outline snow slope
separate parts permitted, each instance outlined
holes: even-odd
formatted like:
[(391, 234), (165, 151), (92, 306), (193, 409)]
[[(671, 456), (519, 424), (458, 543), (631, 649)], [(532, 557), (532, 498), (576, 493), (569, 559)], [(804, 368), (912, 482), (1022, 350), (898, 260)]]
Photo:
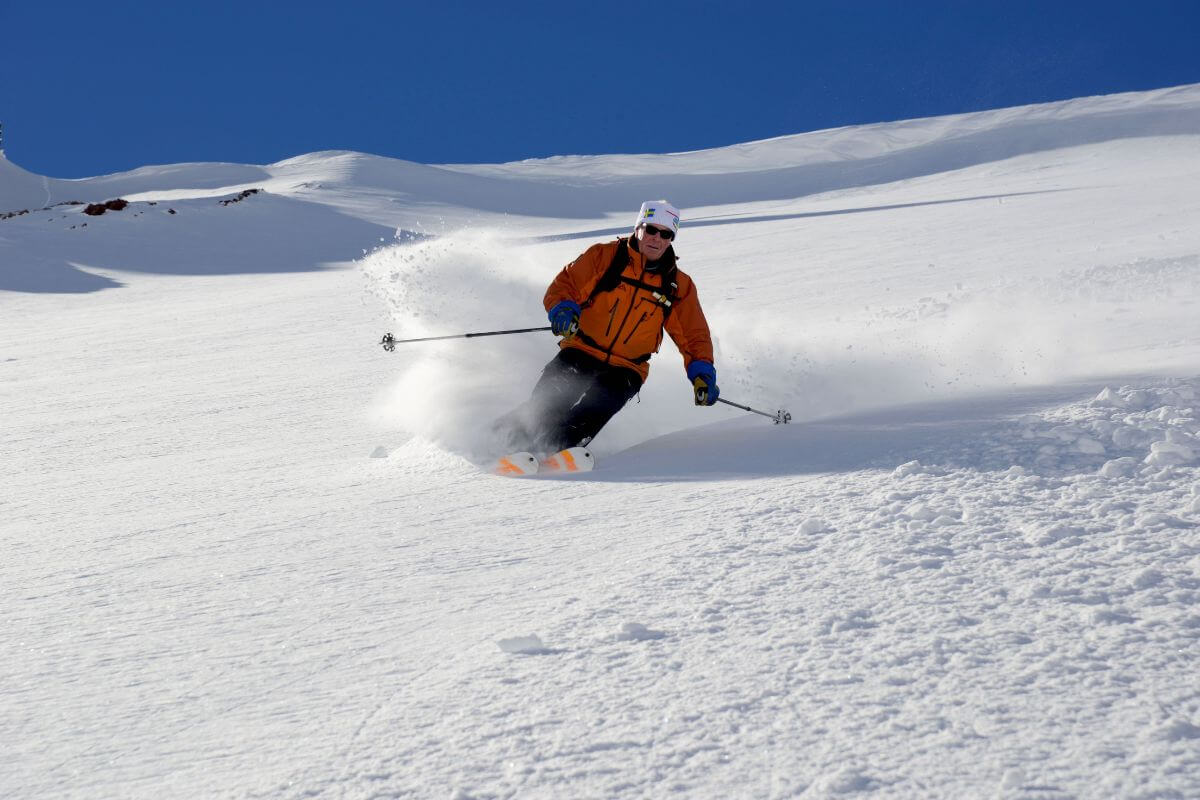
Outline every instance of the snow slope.
[[(33, 176), (0, 157), (0, 344), (0, 448), (6, 468), (0, 500), (0, 742), (0, 795), (18, 797), (805, 797), (1200, 798), (1200, 235), (1200, 86), (998, 111), (813, 133), (698, 153), (560, 158), (503, 165), (422, 165), (354, 153), (317, 153), (266, 166), (179, 164), (75, 182)], [(593, 241), (626, 231), (641, 200), (666, 195), (686, 212), (677, 248), (713, 323), (723, 396), (770, 411), (787, 407), (797, 422), (784, 428), (726, 407), (695, 409), (676, 354), (664, 347), (640, 396), (598, 438), (599, 469), (581, 478), (507, 480), (479, 474), (488, 421), (521, 400), (554, 346), (543, 334), (378, 349), (379, 334), (420, 335), (543, 324), (539, 297), (555, 271)], [(121, 196), (130, 206), (92, 218), (67, 201), (99, 202)]]

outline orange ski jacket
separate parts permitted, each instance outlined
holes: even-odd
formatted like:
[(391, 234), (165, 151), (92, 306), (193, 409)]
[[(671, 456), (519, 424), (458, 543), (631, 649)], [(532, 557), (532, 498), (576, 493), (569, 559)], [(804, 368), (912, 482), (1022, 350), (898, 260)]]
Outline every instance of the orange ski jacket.
[[(709, 329), (692, 279), (682, 271), (675, 269), (675, 290), (664, 289), (662, 271), (647, 271), (645, 257), (629, 245), (629, 259), (615, 288), (591, 296), (610, 265), (622, 239), (594, 245), (560, 271), (545, 293), (544, 304), (547, 311), (560, 301), (571, 300), (582, 306), (578, 334), (560, 341), (560, 346), (577, 348), (607, 363), (634, 370), (645, 380), (649, 372), (649, 359), (661, 346), (664, 327), (682, 355), (685, 369), (695, 360), (713, 362), (713, 349)], [(674, 249), (669, 249), (659, 262), (674, 262)], [(672, 296), (671, 310), (667, 315), (662, 300)]]

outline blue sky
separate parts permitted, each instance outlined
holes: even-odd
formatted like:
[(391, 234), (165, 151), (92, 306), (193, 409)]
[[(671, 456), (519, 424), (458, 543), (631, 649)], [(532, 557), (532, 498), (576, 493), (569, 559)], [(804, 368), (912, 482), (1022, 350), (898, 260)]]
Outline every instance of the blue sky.
[(901, 119), (1200, 82), (1200, 1), (1042, 2), (975, 0), (756, 3), (676, 2), (341, 2), (109, 2), (0, 0), (0, 113), (8, 158), (28, 170), (57, 177), (84, 177), (151, 164), (197, 161), (267, 163), (315, 150), (350, 149), (423, 162), (493, 162), (552, 155), (691, 150), (843, 125)]

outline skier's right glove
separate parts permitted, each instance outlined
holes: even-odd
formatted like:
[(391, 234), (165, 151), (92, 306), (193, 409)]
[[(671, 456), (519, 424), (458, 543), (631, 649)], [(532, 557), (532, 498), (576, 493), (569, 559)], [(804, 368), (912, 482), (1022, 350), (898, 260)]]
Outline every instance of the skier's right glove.
[(688, 378), (692, 381), (696, 405), (709, 406), (716, 404), (719, 395), (719, 389), (717, 385), (715, 367), (707, 361), (698, 360), (692, 362), (688, 367), (687, 372)]
[(547, 314), (551, 325), (553, 335), (569, 338), (575, 335), (578, 330), (579, 318), (582, 308), (572, 300), (563, 300), (552, 307)]

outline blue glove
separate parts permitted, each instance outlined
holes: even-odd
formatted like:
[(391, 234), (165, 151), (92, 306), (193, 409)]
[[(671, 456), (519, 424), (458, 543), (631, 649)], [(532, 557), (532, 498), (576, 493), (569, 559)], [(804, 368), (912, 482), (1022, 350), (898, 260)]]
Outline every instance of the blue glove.
[(554, 335), (569, 338), (575, 335), (578, 329), (579, 319), (581, 308), (578, 304), (570, 300), (563, 300), (554, 305), (547, 314), (551, 325), (551, 329)]
[(717, 385), (715, 367), (707, 361), (698, 360), (692, 362), (687, 369), (687, 375), (693, 386), (696, 405), (710, 406), (715, 404), (719, 396), (719, 389)]

